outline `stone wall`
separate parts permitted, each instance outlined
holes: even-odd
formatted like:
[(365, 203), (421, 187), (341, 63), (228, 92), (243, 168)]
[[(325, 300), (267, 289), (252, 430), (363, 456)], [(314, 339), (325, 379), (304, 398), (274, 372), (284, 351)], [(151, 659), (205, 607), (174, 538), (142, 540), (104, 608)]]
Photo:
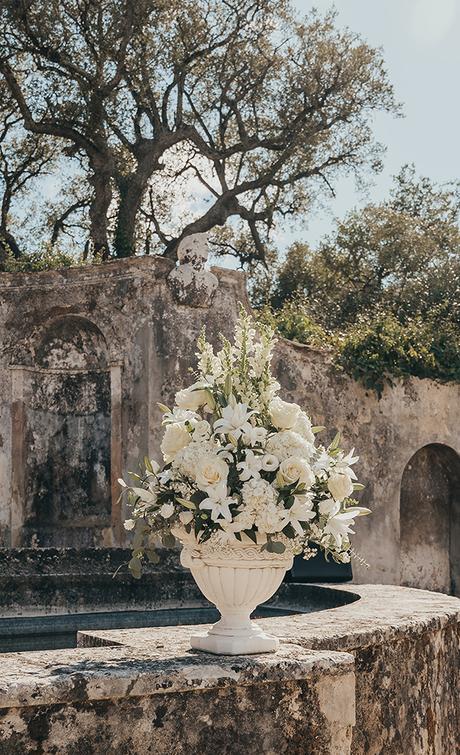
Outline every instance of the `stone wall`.
[[(86, 547), (125, 544), (116, 480), (122, 472), (136, 469), (138, 457), (157, 455), (160, 433), (158, 401), (168, 404), (189, 376), (188, 371), (194, 362), (195, 340), (203, 324), (214, 341), (219, 331), (230, 335), (240, 301), (248, 306), (244, 275), (232, 270), (212, 269), (219, 283), (206, 290), (184, 288), (180, 275), (167, 284), (173, 265), (165, 259), (144, 257), (88, 267), (32, 274), (0, 274), (0, 543), (7, 547), (25, 545)], [(375, 512), (358, 523), (355, 548), (370, 567), (354, 562), (356, 580), (412, 585), (459, 592), (460, 539), (453, 536), (460, 524), (460, 506), (456, 492), (460, 466), (460, 387), (412, 379), (385, 390), (381, 400), (334, 367), (329, 352), (312, 349), (280, 339), (275, 358), (275, 368), (285, 398), (297, 401), (309, 409), (315, 424), (327, 425), (326, 441), (339, 429), (347, 446), (356, 446), (361, 457), (357, 473), (367, 485), (361, 500)], [(424, 516), (412, 516), (424, 490)], [(427, 447), (438, 449), (433, 456), (427, 450), (422, 464), (418, 452)], [(400, 499), (403, 480), (403, 511), (400, 516)], [(412, 459), (418, 473), (410, 475)], [(432, 566), (426, 571), (428, 557)]]
[[(263, 629), (280, 637), (282, 644), (278, 653), (243, 657), (215, 656), (189, 650), (189, 638), (195, 627), (180, 626), (81, 632), (78, 649), (7, 654), (3, 656), (0, 683), (0, 754), (99, 755), (103, 753), (173, 755), (262, 755), (452, 755), (460, 751), (460, 732), (458, 716), (460, 599), (405, 587), (366, 585), (343, 588), (359, 595), (360, 599), (334, 609), (260, 619)], [(305, 604), (298, 585), (299, 606)]]

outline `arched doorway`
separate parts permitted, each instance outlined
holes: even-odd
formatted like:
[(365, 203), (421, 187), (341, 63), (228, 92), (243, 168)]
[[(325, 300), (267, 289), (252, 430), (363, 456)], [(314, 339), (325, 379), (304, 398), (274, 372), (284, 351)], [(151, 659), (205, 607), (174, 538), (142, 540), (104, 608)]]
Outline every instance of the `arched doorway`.
[(403, 585), (448, 593), (460, 594), (460, 457), (452, 448), (439, 444), (430, 444), (417, 451), (407, 464), (402, 477), (400, 505), (400, 549), (401, 581)]

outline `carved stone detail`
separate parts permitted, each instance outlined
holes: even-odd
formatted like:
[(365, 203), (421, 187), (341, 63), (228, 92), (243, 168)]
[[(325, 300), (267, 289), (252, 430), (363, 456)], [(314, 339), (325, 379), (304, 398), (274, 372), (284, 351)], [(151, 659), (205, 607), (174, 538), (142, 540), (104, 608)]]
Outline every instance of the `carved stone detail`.
[(201, 233), (189, 236), (183, 239), (179, 244), (177, 253), (179, 264), (168, 276), (168, 282), (175, 298), (179, 303), (197, 307), (209, 307), (211, 303), (218, 285), (218, 278), (205, 267), (208, 257), (207, 234)]

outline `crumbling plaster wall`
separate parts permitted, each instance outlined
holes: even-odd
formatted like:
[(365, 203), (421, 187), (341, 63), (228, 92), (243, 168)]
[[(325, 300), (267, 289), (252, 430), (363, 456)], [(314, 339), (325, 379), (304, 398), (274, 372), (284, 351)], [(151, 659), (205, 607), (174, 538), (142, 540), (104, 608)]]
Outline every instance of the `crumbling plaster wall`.
[[(106, 341), (111, 382), (112, 524), (94, 538), (94, 545), (112, 545), (121, 542), (120, 513), (115, 502), (117, 497), (116, 478), (122, 471), (135, 470), (139, 456), (157, 454), (160, 436), (160, 413), (156, 402), (171, 403), (175, 392), (189, 379), (189, 368), (194, 365), (195, 339), (204, 323), (209, 337), (216, 341), (219, 330), (229, 335), (237, 315), (239, 301), (248, 305), (244, 275), (235, 271), (214, 268), (219, 284), (211, 305), (203, 307), (199, 296), (187, 304), (178, 304), (166, 280), (174, 265), (165, 259), (144, 257), (88, 267), (32, 274), (0, 274), (0, 544), (20, 544), (21, 490), (21, 475), (27, 474), (27, 448), (19, 441), (24, 425), (19, 376), (36, 364), (39, 345), (54, 322), (69, 316), (84, 318), (97, 327)], [(445, 444), (460, 453), (460, 387), (413, 379), (385, 391), (381, 400), (333, 366), (330, 354), (280, 339), (274, 363), (284, 397), (307, 407), (315, 424), (323, 424), (329, 429), (323, 434), (326, 441), (339, 429), (347, 446), (355, 446), (360, 454), (359, 477), (367, 485), (361, 499), (374, 510), (373, 516), (359, 521), (354, 549), (370, 564), (369, 569), (355, 562), (354, 569), (356, 580), (395, 583), (400, 581), (399, 534), (399, 504), (401, 480), (407, 463), (420, 448), (431, 443)]]

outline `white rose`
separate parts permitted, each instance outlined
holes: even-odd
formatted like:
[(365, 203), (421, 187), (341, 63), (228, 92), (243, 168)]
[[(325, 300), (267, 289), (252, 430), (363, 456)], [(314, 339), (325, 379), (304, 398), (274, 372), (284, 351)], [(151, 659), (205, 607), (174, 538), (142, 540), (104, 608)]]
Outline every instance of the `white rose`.
[(206, 420), (202, 420), (197, 422), (193, 426), (193, 440), (196, 442), (200, 442), (204, 441), (209, 440), (211, 433), (211, 426)]
[(172, 461), (176, 453), (189, 444), (191, 440), (191, 436), (184, 426), (173, 424), (169, 424), (166, 428), (160, 448), (166, 462)]
[(290, 457), (281, 463), (277, 477), (277, 481), (284, 485), (290, 485), (297, 482), (305, 484), (307, 487), (311, 487), (315, 481), (315, 476), (309, 465), (305, 460), (298, 457)]
[(328, 479), (327, 485), (330, 493), (336, 501), (341, 501), (345, 498), (349, 497), (353, 492), (353, 484), (349, 476), (341, 473), (333, 472)]
[(159, 512), (161, 516), (165, 519), (169, 518), (170, 517), (174, 514), (175, 508), (174, 510), (174, 505), (171, 503), (164, 503), (160, 508)]
[(187, 410), (196, 411), (208, 401), (209, 395), (206, 390), (192, 386), (189, 388), (181, 390), (176, 394), (175, 401), (176, 404), (179, 408)]
[(125, 530), (130, 531), (134, 529), (135, 525), (135, 521), (132, 519), (128, 519), (124, 521), (124, 526)]
[(279, 430), (290, 429), (295, 425), (299, 415), (300, 408), (297, 404), (284, 401), (278, 397), (275, 397), (270, 403), (269, 408), (269, 412), (272, 423)]
[(217, 456), (205, 455), (200, 457), (197, 461), (195, 472), (195, 476), (197, 485), (200, 489), (207, 492), (209, 488), (226, 487), (227, 479), (229, 469), (225, 461)]

